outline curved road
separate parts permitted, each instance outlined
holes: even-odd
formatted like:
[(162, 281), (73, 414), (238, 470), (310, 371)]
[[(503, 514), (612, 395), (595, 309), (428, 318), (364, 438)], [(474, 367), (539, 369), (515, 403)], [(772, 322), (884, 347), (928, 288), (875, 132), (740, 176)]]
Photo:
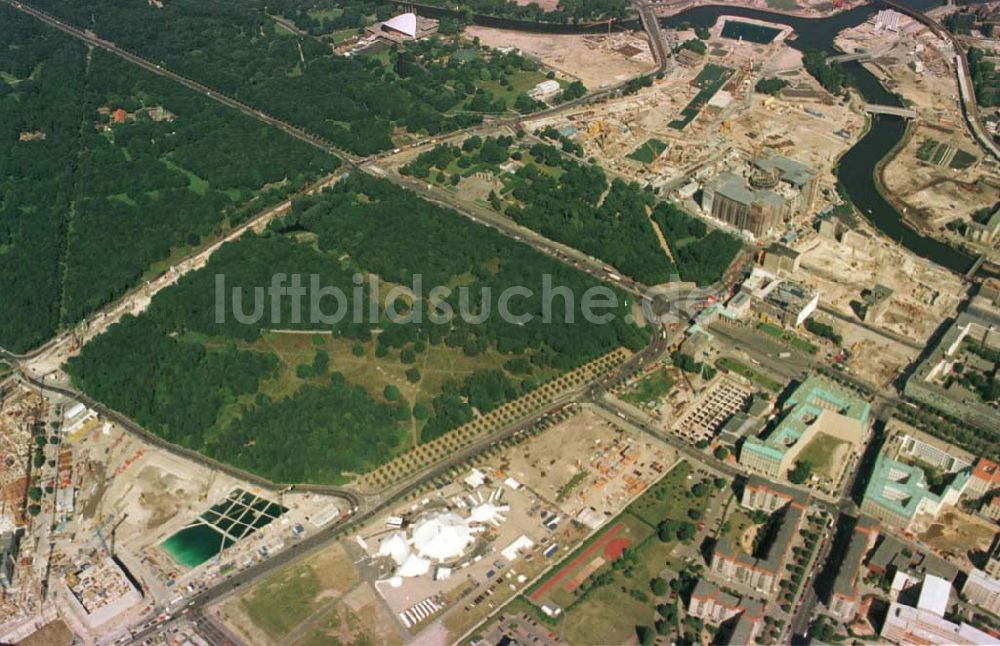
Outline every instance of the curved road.
[(896, 0), (878, 0), (883, 4), (924, 24), (939, 38), (951, 43), (956, 53), (960, 103), (968, 126), (974, 139), (989, 153), (996, 159), (1000, 161), (1000, 151), (989, 134), (983, 127), (980, 121), (972, 79), (964, 46), (955, 36), (936, 20), (919, 11), (915, 10)]

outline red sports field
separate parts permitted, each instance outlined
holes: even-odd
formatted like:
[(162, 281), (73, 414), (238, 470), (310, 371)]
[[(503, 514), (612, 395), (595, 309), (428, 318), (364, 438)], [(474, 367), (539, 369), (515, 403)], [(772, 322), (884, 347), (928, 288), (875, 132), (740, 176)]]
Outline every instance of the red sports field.
[(530, 598), (535, 601), (539, 600), (542, 596), (560, 582), (571, 575), (579, 568), (590, 561), (599, 550), (603, 550), (603, 555), (608, 556), (610, 548), (616, 550), (618, 554), (631, 543), (628, 539), (622, 538), (615, 540), (616, 535), (626, 527), (619, 522), (609, 529), (577, 557), (554, 574), (533, 593)]

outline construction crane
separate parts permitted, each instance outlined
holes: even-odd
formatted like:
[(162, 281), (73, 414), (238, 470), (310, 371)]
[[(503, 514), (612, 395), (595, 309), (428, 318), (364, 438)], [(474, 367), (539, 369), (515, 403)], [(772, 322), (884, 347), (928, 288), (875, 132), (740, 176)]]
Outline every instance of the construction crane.
[(106, 526), (112, 523), (114, 519), (113, 517), (106, 520), (100, 525), (97, 528), (95, 532), (104, 550), (108, 555), (113, 557), (114, 555), (115, 534), (117, 529), (124, 520), (128, 517), (128, 513), (124, 513), (113, 525), (111, 531), (111, 546), (109, 547), (105, 539), (103, 531)]

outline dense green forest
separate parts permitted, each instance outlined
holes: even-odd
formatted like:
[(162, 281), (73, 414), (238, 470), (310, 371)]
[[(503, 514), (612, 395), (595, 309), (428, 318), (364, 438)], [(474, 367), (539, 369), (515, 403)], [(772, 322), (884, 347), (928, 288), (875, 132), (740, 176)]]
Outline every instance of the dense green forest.
[(144, 71), (98, 49), (89, 53), (76, 41), (8, 7), (0, 5), (0, 34), (9, 46), (0, 50), (0, 269), (0, 298), (9, 308), (0, 323), (0, 345), (16, 351), (29, 349), (52, 335), (60, 326), (71, 325), (137, 283), (149, 269), (179, 248), (199, 244), (201, 240), (283, 198), (309, 180), (338, 166), (336, 159), (242, 115), (218, 105), (170, 81)]
[(612, 265), (635, 279), (652, 284), (668, 281), (675, 270), (658, 243), (646, 212), (653, 200), (651, 195), (618, 179), (610, 181), (599, 166), (579, 161), (564, 154), (583, 155), (583, 148), (551, 127), (537, 133), (543, 139), (559, 142), (560, 148), (544, 143), (537, 143), (526, 149), (511, 149), (515, 141), (510, 137), (488, 138), (470, 137), (460, 147), (440, 145), (401, 168), (401, 173), (423, 178), (433, 175), (435, 179), (454, 163), (463, 177), (482, 170), (497, 172), (498, 165), (512, 159), (524, 163), (509, 177), (503, 200), (496, 193), (490, 200), (494, 209), (502, 210), (516, 221), (550, 238), (586, 252)]
[(787, 80), (775, 77), (765, 78), (758, 81), (755, 87), (755, 92), (771, 95), (775, 95), (779, 94), (781, 90), (789, 84)]
[[(543, 139), (558, 142), (560, 147), (538, 142), (528, 147), (508, 136), (483, 138), (471, 136), (459, 146), (441, 143), (400, 168), (402, 174), (430, 180), (444, 186), (457, 186), (465, 178), (480, 172), (490, 172), (502, 178), (505, 189), (491, 193), (488, 200), (490, 206), (545, 236), (586, 252), (612, 265), (632, 278), (648, 284), (667, 282), (676, 274), (683, 280), (707, 284), (719, 279), (742, 247), (738, 239), (720, 230), (709, 231), (703, 222), (666, 203), (657, 204), (650, 193), (618, 179), (610, 181), (599, 166), (583, 162), (567, 155), (583, 156), (584, 152), (580, 145), (550, 127), (535, 133)], [(674, 263), (660, 245), (647, 213), (647, 208), (665, 236)], [(512, 160), (521, 166), (513, 173), (500, 173), (500, 165)]]
[(660, 227), (675, 259), (681, 280), (695, 282), (701, 285), (710, 284), (720, 279), (742, 248), (742, 243), (734, 236), (720, 229), (708, 230), (704, 222), (685, 213), (674, 205), (665, 202), (657, 204), (653, 214), (654, 220)]
[(530, 21), (579, 24), (591, 23), (610, 18), (622, 19), (628, 15), (629, 3), (625, 0), (560, 0), (558, 7), (552, 10), (545, 10), (535, 2), (524, 4), (510, 0), (427, 0), (426, 4), (436, 5), (472, 13)]
[(826, 61), (827, 53), (817, 50), (805, 50), (803, 57), (803, 63), (806, 70), (819, 82), (822, 87), (832, 94), (838, 94), (850, 84), (850, 77), (842, 69), (839, 64), (828, 65)]
[(396, 8), (392, 3), (376, 0), (273, 0), (269, 4), (269, 10), (275, 15), (279, 15), (291, 21), (300, 29), (314, 36), (324, 36), (340, 30), (360, 29), (377, 20), (382, 21), (390, 18)]
[[(588, 276), (486, 228), (482, 228), (386, 182), (354, 174), (320, 196), (298, 199), (291, 213), (259, 236), (248, 236), (222, 247), (202, 270), (187, 275), (155, 297), (149, 309), (136, 319), (128, 318), (90, 343), (66, 366), (77, 387), (131, 417), (167, 439), (279, 481), (336, 480), (344, 473), (367, 470), (398, 450), (409, 429), (412, 402), (401, 402), (395, 389), (359, 389), (342, 378), (336, 360), (314, 360), (302, 370), (311, 380), (284, 398), (266, 396), (263, 386), (276, 377), (274, 355), (253, 343), (273, 327), (330, 331), (361, 350), (368, 344), (404, 363), (423, 353), (457, 351), (468, 357), (492, 351), (509, 357), (503, 369), (477, 371), (462, 382), (447, 383), (419, 415), (430, 415), (421, 435), (426, 441), (472, 418), (474, 408), (484, 412), (537, 385), (536, 375), (568, 370), (623, 344), (636, 350), (646, 342), (646, 334), (624, 319), (628, 309), (621, 292), (614, 320), (605, 324), (589, 323), (581, 317), (580, 295), (597, 283)], [(356, 271), (393, 284), (412, 285), (415, 271), (423, 276), (419, 299), (408, 304), (412, 312), (435, 305), (429, 290), (437, 285), (466, 286), (471, 315), (496, 310), (503, 289), (523, 285), (536, 293), (516, 300), (515, 311), (534, 314), (528, 323), (506, 322), (494, 313), (478, 324), (457, 317), (446, 323), (425, 318), (423, 323), (392, 322), (384, 315), (356, 322), (351, 316), (321, 324), (294, 320), (290, 299), (282, 299), (280, 323), (272, 323), (269, 312), (259, 322), (241, 323), (229, 314), (220, 324), (215, 307), (215, 279), (220, 274), (244, 296), (242, 311), (250, 312), (254, 286), (267, 286), (276, 272), (318, 275), (323, 286), (339, 286), (348, 297), (346, 312), (369, 302), (370, 291), (354, 294)], [(540, 280), (544, 273), (576, 294), (573, 324), (563, 322), (563, 301), (555, 298), (551, 322), (545, 322)], [(457, 291), (443, 300), (459, 313), (462, 301)]]
[(992, 107), (1000, 104), (1000, 76), (993, 61), (986, 60), (987, 56), (993, 55), (993, 53), (974, 47), (968, 50), (968, 59), (976, 95), (977, 102), (984, 107)]
[[(545, 144), (535, 144), (529, 151), (536, 163), (525, 164), (515, 173), (516, 183), (510, 194), (518, 203), (507, 207), (506, 213), (516, 221), (550, 238), (564, 243), (600, 258), (632, 277), (647, 284), (668, 282), (675, 269), (657, 240), (646, 211), (653, 203), (653, 196), (617, 178), (610, 181), (600, 167), (579, 162), (565, 156), (556, 148)], [(560, 169), (558, 174), (545, 169)]]
[(122, 3), (117, 0), (83, 0), (72, 4), (57, 0), (39, 0), (39, 7), (95, 32), (125, 48), (328, 139), (337, 146), (363, 156), (394, 147), (393, 129), (431, 135), (481, 123), (482, 115), (510, 109), (519, 94), (511, 89), (516, 75), (537, 70), (537, 63), (514, 52), (502, 53), (473, 45), (460, 45), (449, 39), (433, 38), (374, 56), (346, 56), (333, 54), (328, 43), (316, 38), (297, 38), (275, 25), (265, 0), (171, 0), (160, 10), (141, 2)]

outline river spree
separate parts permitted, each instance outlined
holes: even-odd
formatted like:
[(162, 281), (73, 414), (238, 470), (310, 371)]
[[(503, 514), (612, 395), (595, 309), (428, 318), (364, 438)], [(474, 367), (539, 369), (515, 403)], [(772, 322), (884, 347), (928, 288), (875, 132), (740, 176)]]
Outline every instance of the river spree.
[[(887, 236), (915, 253), (951, 270), (961, 273), (967, 272), (975, 260), (960, 250), (918, 232), (903, 220), (901, 214), (883, 198), (876, 187), (875, 172), (877, 164), (888, 155), (902, 139), (906, 130), (905, 121), (899, 117), (879, 116), (873, 118), (870, 131), (842, 157), (838, 170), (838, 179), (847, 190), (856, 206), (870, 222)], [(809, 19), (731, 6), (700, 6), (660, 20), (667, 27), (676, 27), (686, 23), (697, 26), (712, 26), (722, 14), (789, 25), (796, 33), (787, 43), (798, 50), (815, 49), (835, 53), (834, 40), (839, 32), (865, 22), (878, 8), (874, 5), (867, 5), (823, 19)], [(888, 105), (902, 105), (899, 97), (889, 91), (861, 64), (855, 62), (842, 65), (852, 78), (854, 86), (867, 102)], [(905, 3), (916, 9), (926, 10), (940, 4), (937, 0), (910, 0)]]

